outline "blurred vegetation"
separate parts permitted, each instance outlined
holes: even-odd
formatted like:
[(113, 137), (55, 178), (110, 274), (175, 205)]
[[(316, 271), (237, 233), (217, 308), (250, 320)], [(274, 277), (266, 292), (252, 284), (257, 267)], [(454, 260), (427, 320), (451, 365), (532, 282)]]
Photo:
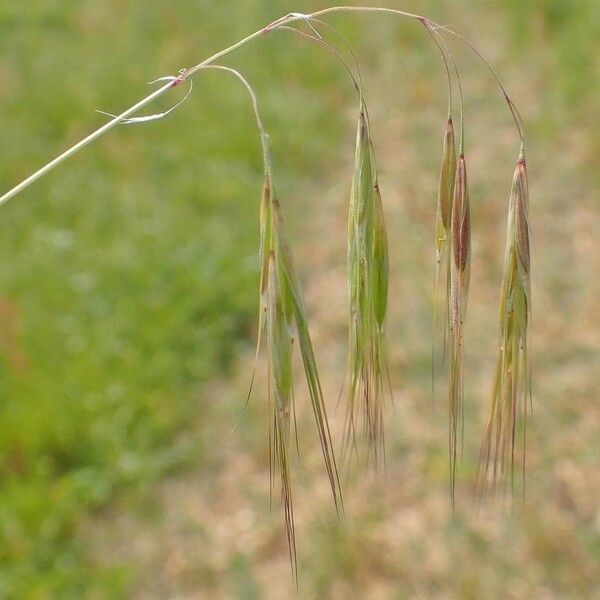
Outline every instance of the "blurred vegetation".
[[(124, 486), (139, 486), (202, 456), (202, 440), (175, 444), (181, 429), (213, 399), (194, 400), (204, 379), (226, 371), (236, 350), (251, 343), (256, 312), (258, 200), (262, 178), (260, 149), (246, 91), (229, 75), (208, 72), (197, 78), (194, 96), (167, 120), (137, 127), (121, 127), (3, 208), (0, 226), (0, 370), (0, 597), (75, 597), (94, 589), (103, 596), (124, 590), (125, 576), (92, 565), (74, 535), (84, 514), (105, 504)], [(93, 110), (119, 111), (147, 92), (145, 82), (192, 64), (271, 18), (275, 11), (265, 3), (243, 2), (230, 14), (205, 2), (35, 2), (3, 2), (0, 7), (1, 153), (0, 186), (4, 190), (106, 119)], [(266, 123), (272, 126), (277, 154), (286, 158), (280, 178), (294, 182), (303, 171), (315, 171), (334, 151), (337, 120), (320, 100), (323, 95), (340, 93), (330, 80), (340, 78), (335, 65), (310, 60), (283, 36), (255, 46), (233, 63), (241, 66), (260, 93)]]
[[(199, 73), (192, 97), (164, 121), (115, 129), (0, 210), (0, 598), (115, 598), (129, 596), (137, 567), (99, 556), (85, 527), (110, 507), (138, 510), (149, 490), (174, 473), (210, 470), (216, 451), (195, 428), (213, 418), (225, 420), (220, 401), (229, 402), (228, 420), (244, 402), (240, 389), (223, 396), (211, 393), (208, 380), (232, 377), (232, 364), (252, 347), (256, 316), (258, 198), (262, 177), (259, 145), (247, 96), (237, 82), (223, 73)], [(322, 8), (321, 2), (239, 0), (233, 9), (207, 1), (170, 2), (9, 0), (0, 4), (0, 190), (5, 190), (105, 120), (93, 110), (119, 111), (147, 93), (145, 82), (189, 66), (287, 11)], [(597, 194), (600, 132), (592, 126), (599, 106), (600, 5), (592, 0), (511, 0), (456, 8), (454, 3), (411, 2), (405, 9), (419, 11), (483, 41), (493, 32), (502, 77), (535, 88), (535, 104), (522, 106), (530, 136), (538, 142), (533, 161), (544, 168), (561, 146), (576, 152), (556, 169), (577, 173), (580, 194)], [(340, 68), (319, 49), (284, 32), (250, 45), (225, 63), (240, 67), (257, 89), (267, 127), (272, 135), (277, 174), (291, 199), (319, 204), (314, 195), (340, 166), (340, 140), (351, 141), (345, 121), (351, 105), (351, 89)], [(347, 532), (321, 521), (309, 525), (317, 550), (305, 550), (308, 587), (316, 597), (335, 596), (337, 579), (350, 581), (357, 596), (378, 590), (376, 582), (402, 580), (404, 565), (369, 561), (383, 553), (367, 529), (377, 523), (378, 502), (374, 502), (362, 529), (350, 525)], [(372, 81), (390, 74), (391, 61), (409, 65), (401, 76), (427, 70), (425, 80), (440, 75), (438, 60), (422, 32), (387, 19), (343, 18), (343, 31), (357, 43)], [(535, 541), (547, 569), (556, 569), (548, 592), (575, 598), (593, 589), (593, 574), (582, 547), (600, 562), (600, 543), (587, 512), (573, 542), (559, 525), (555, 539), (538, 521)], [(466, 560), (498, 558), (498, 567), (483, 584), (452, 569), (451, 579), (434, 574), (424, 595), (459, 589), (466, 598), (500, 586), (518, 566), (516, 557), (500, 557), (460, 520), (445, 528), (458, 536)], [(226, 576), (234, 597), (260, 598), (252, 556), (236, 551), (229, 556)], [(557, 248), (538, 263), (561, 299), (572, 284), (561, 270), (569, 267)], [(403, 94), (409, 112), (432, 100), (425, 83), (416, 78)], [(219, 575), (200, 560), (200, 590), (220, 590)], [(423, 468), (435, 474), (444, 493), (444, 459), (438, 451)], [(560, 564), (562, 550), (586, 572), (579, 579)], [(417, 377), (428, 379), (428, 349), (413, 366)], [(486, 78), (483, 69), (469, 58), (467, 82)], [(575, 416), (541, 414), (542, 424), (555, 427)], [(291, 201), (288, 211), (301, 221), (305, 213)], [(566, 204), (549, 200), (546, 210), (559, 212)], [(429, 124), (415, 120), (412, 140)], [(488, 218), (495, 223), (505, 218), (500, 207)], [(412, 596), (416, 590), (399, 586), (398, 597)], [(407, 450), (392, 444), (392, 458)], [(169, 94), (160, 101), (166, 109), (174, 100)], [(440, 87), (439, 106), (443, 118), (444, 89)], [(424, 270), (407, 258), (407, 269)], [(388, 92), (381, 83), (373, 87), (383, 96)], [(506, 118), (499, 101), (492, 110)], [(251, 414), (250, 426), (265, 424)], [(578, 346), (585, 363), (589, 350)], [(529, 511), (516, 526), (534, 517)], [(410, 196), (412, 182), (402, 181)]]

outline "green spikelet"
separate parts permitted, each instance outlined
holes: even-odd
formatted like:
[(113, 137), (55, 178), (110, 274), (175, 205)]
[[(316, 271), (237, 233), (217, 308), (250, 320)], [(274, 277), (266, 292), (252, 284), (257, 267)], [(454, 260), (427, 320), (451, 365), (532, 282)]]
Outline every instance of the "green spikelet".
[(358, 420), (362, 420), (365, 433), (369, 461), (376, 467), (384, 460), (384, 438), (383, 415), (384, 376), (386, 365), (383, 339), (387, 302), (389, 273), (387, 237), (382, 203), (376, 172), (373, 148), (369, 133), (364, 104), (362, 104), (358, 124), (354, 172), (349, 211), (348, 236), (348, 274), (350, 311), (349, 334), (349, 394), (346, 420), (345, 449), (356, 448), (355, 428)]
[(466, 167), (464, 155), (460, 154), (458, 161), (452, 208), (450, 230), (450, 270), (449, 317), (450, 362), (449, 401), (449, 438), (451, 498), (454, 505), (459, 430), (462, 426), (463, 414), (464, 325), (468, 298), (470, 272), (470, 246), (471, 230), (469, 196)]
[(514, 172), (508, 209), (507, 238), (499, 313), (499, 352), (493, 388), (480, 455), (479, 474), (479, 491), (483, 496), (489, 489), (494, 490), (500, 480), (506, 481), (509, 469), (511, 484), (514, 485), (515, 447), (519, 414), (522, 414), (523, 442), (523, 490), (525, 473), (525, 451), (526, 419), (530, 394), (530, 359), (529, 334), (531, 303), (530, 280), (530, 234), (528, 210), (528, 185), (525, 159), (522, 150)]
[(292, 413), (292, 346), (293, 342), (292, 323), (289, 289), (285, 282), (281, 258), (272, 250), (268, 257), (267, 316), (267, 337), (270, 383), (270, 395), (273, 413), (271, 436), (271, 461), (279, 470), (281, 481), (281, 497), (284, 510), (284, 517), (291, 562), (295, 578), (297, 575), (297, 561), (290, 471), (289, 467), (290, 445), (290, 417)]
[(440, 284), (443, 284), (445, 292), (445, 318), (443, 354), (445, 355), (446, 339), (448, 327), (448, 318), (450, 275), (450, 262), (449, 258), (450, 246), (450, 229), (456, 172), (456, 157), (454, 127), (451, 117), (449, 117), (444, 131), (442, 161), (440, 171), (436, 217), (436, 253), (432, 328), (433, 332), (432, 341), (432, 394), (435, 398), (435, 344), (437, 328), (438, 294)]
[(313, 412), (335, 506), (338, 513), (343, 509), (343, 500), (323, 396), (301, 291), (286, 238), (285, 227), (280, 204), (275, 195), (273, 188), (271, 163), (268, 153), (268, 140), (265, 135), (265, 175), (260, 208), (260, 242), (259, 255), (261, 268), (259, 328), (256, 355), (258, 354), (263, 333), (266, 338), (269, 370), (269, 405), (272, 412), (269, 439), (271, 470), (271, 489), (273, 489), (275, 472), (279, 471), (281, 487), (281, 499), (284, 510), (284, 520), (293, 575), (297, 580), (297, 558), (291, 481), (290, 458), (292, 419), (295, 415), (294, 402), (292, 360), (294, 340), (298, 339)]
[(449, 118), (444, 132), (442, 162), (440, 172), (438, 195), (438, 208), (439, 220), (438, 241), (447, 241), (449, 236), (450, 228), (452, 207), (456, 173), (456, 156), (454, 130), (452, 119)]
[(289, 297), (289, 303), (299, 344), (314, 417), (335, 506), (338, 512), (343, 509), (343, 501), (337, 468), (321, 385), (318, 373), (315, 355), (309, 331), (308, 322), (303, 297), (290, 250), (286, 240), (284, 223), (279, 202), (274, 199), (272, 207), (272, 218), (276, 241), (275, 246), (277, 255), (281, 258), (282, 272)]

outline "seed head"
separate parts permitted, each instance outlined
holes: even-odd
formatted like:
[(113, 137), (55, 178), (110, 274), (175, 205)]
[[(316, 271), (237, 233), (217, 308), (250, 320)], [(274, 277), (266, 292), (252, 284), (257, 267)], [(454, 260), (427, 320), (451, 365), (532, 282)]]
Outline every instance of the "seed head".
[(515, 202), (516, 248), (518, 258), (521, 266), (525, 272), (529, 272), (530, 266), (530, 253), (529, 234), (527, 196), (527, 178), (524, 158), (517, 163), (516, 172), (518, 184)]
[(348, 232), (348, 283), (350, 311), (349, 326), (349, 392), (346, 425), (345, 448), (355, 447), (355, 423), (362, 419), (364, 427), (369, 460), (376, 468), (383, 458), (383, 375), (386, 369), (383, 342), (383, 330), (387, 306), (389, 269), (387, 237), (380, 191), (377, 181), (374, 152), (366, 116), (366, 108), (363, 103), (358, 117), (355, 160), (349, 211)]
[(450, 227), (452, 204), (455, 182), (456, 160), (455, 144), (453, 123), (451, 118), (449, 118), (446, 125), (443, 142), (443, 150), (438, 193), (438, 203), (440, 216), (444, 230), (448, 231)]
[(528, 203), (528, 185), (525, 161), (522, 152), (516, 165), (512, 183), (508, 209), (506, 252), (500, 298), (498, 355), (496, 372), (483, 440), (481, 445), (478, 482), (479, 491), (482, 497), (490, 488), (494, 491), (499, 480), (505, 479), (510, 469), (510, 482), (514, 485), (515, 448), (518, 423), (523, 422), (523, 490), (525, 473), (525, 442), (527, 403), (531, 403), (530, 390), (530, 362), (529, 329), (531, 308)]
[(452, 213), (452, 235), (453, 255), (456, 267), (461, 271), (464, 271), (470, 258), (470, 244), (471, 230), (470, 215), (469, 196), (467, 184), (467, 177), (465, 160), (462, 154), (458, 161)]

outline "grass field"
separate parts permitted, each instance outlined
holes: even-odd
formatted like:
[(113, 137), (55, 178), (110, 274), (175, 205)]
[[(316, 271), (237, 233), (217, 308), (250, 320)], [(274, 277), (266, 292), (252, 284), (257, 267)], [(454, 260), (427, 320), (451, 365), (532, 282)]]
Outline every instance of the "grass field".
[[(259, 146), (247, 97), (236, 81), (222, 73), (199, 73), (192, 97), (165, 121), (116, 129), (0, 210), (0, 598), (294, 598), (279, 510), (269, 511), (265, 364), (261, 363), (253, 401), (234, 434), (250, 376), (257, 307), (258, 198), (262, 179)], [(444, 75), (432, 44), (416, 25), (389, 17), (359, 16), (332, 18), (359, 48), (371, 109), (392, 253), (392, 301), (388, 336), (396, 408), (388, 410), (388, 471), (385, 483), (351, 470), (346, 487), (347, 517), (341, 526), (334, 520), (300, 376), (298, 390), (301, 461), (295, 483), (300, 560), (300, 598), (598, 598), (600, 586), (600, 412), (598, 408), (599, 289), (600, 133), (597, 127), (600, 10), (593, 1), (387, 3), (426, 14), (465, 33), (491, 57), (522, 110), (528, 132), (534, 242), (534, 415), (530, 427), (528, 499), (508, 511), (471, 511), (474, 466), (495, 357), (496, 318), (507, 196), (518, 142), (493, 80), (470, 54), (456, 47), (464, 78), (474, 230), (473, 283), (468, 327), (466, 444), (455, 520), (450, 516), (447, 487), (445, 395), (439, 394), (435, 411), (431, 407), (429, 374), (434, 205), (445, 98)], [(147, 93), (146, 82), (190, 65), (285, 12), (323, 7), (318, 2), (243, 0), (230, 6), (198, 1), (16, 2), (0, 5), (0, 190), (4, 190), (104, 121), (93, 109), (117, 111)], [(346, 347), (345, 234), (356, 108), (344, 72), (322, 50), (282, 32), (248, 47), (230, 59), (256, 86), (273, 147), (277, 174), (301, 273), (336, 440), (340, 440), (343, 411), (334, 408), (344, 372)]]

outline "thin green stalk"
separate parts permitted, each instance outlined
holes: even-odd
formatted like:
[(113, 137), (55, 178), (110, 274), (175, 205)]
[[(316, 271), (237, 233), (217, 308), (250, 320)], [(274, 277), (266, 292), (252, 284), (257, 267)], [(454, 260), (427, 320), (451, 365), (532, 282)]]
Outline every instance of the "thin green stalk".
[[(179, 76), (148, 95), (72, 146), (4, 194), (0, 198), (0, 206), (12, 198), (67, 159), (129, 117), (190, 77), (210, 64), (257, 38), (271, 31), (269, 25), (247, 36), (231, 46), (216, 53), (189, 69), (182, 71)], [(282, 22), (289, 23), (305, 17), (291, 14), (281, 18)]]
[(451, 51), (448, 47), (444, 39), (435, 29), (431, 27), (432, 22), (425, 19), (424, 24), (429, 32), (436, 41), (440, 41), (438, 45), (444, 56), (447, 54), (453, 67), (456, 77), (459, 95), (460, 123), (459, 154), (464, 154), (464, 124), (465, 120), (464, 115), (464, 98), (462, 86), (462, 80), (459, 73), (458, 66)]
[(317, 18), (330, 14), (344, 12), (369, 12), (394, 14), (417, 20), (423, 23), (428, 22), (437, 29), (442, 29), (462, 40), (483, 60), (494, 75), (503, 93), (515, 120), (522, 142), (524, 138), (522, 123), (518, 110), (508, 95), (501, 81), (491, 65), (473, 44), (457, 33), (432, 21), (421, 15), (390, 8), (379, 7), (337, 6), (320, 10), (306, 15), (298, 13), (290, 13), (276, 20), (264, 27), (243, 38), (234, 44), (216, 53), (194, 66), (182, 72), (179, 77), (151, 93), (121, 113), (39, 169), (0, 197), (0, 205), (12, 198), (74, 154), (147, 105), (203, 68), (254, 40), (275, 30), (279, 26), (310, 18)]
[(451, 34), (464, 43), (484, 62), (496, 81), (502, 93), (512, 115), (520, 138), (522, 147), (524, 146), (525, 138), (525, 133), (522, 118), (518, 109), (508, 94), (506, 89), (496, 71), (491, 64), (485, 57), (478, 48), (463, 36), (447, 27), (435, 24), (436, 29), (441, 29)]
[(348, 64), (338, 51), (330, 44), (321, 38), (319, 38), (312, 34), (301, 31), (293, 27), (283, 25), (276, 28), (279, 30), (285, 30), (293, 32), (307, 39), (323, 46), (337, 58), (341, 62), (352, 81), (355, 89), (360, 95), (361, 93), (362, 86), (354, 75)]
[(144, 98), (80, 141), (55, 158), (31, 175), (0, 197), (0, 206), (18, 194), (30, 185), (53, 169), (78, 151), (97, 139), (128, 117), (147, 105), (160, 96), (175, 86), (179, 80), (178, 79), (169, 82)]
[(356, 78), (358, 81), (359, 88), (362, 90), (364, 88), (361, 70), (357, 56), (349, 40), (337, 29), (328, 23), (319, 19), (311, 18), (311, 21), (320, 25), (326, 28), (333, 33), (340, 39), (352, 58), (352, 60), (356, 69)]
[(330, 14), (344, 12), (365, 12), (386, 13), (399, 15), (422, 21), (425, 17), (417, 14), (395, 9), (384, 7), (347, 6), (335, 6), (316, 11), (306, 16), (311, 18), (324, 16)]
[(312, 17), (320, 17), (328, 14), (348, 12), (359, 12), (382, 13), (394, 14), (427, 23), (437, 29), (443, 30), (458, 38), (470, 48), (486, 65), (494, 77), (507, 103), (516, 125), (521, 140), (524, 144), (524, 129), (522, 119), (516, 106), (508, 94), (505, 87), (491, 64), (477, 48), (476, 46), (460, 34), (447, 27), (443, 26), (428, 18), (421, 15), (387, 7), (345, 6), (336, 6), (320, 10), (312, 13), (307, 16)]

